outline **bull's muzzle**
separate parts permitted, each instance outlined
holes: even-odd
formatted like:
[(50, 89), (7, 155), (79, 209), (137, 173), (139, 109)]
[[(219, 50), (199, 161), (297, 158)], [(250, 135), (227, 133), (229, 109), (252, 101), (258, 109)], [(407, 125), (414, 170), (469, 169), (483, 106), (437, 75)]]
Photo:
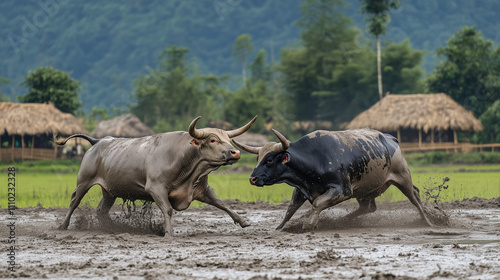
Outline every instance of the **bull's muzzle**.
[(233, 150), (229, 150), (226, 154), (226, 159), (227, 163), (231, 164), (237, 162), (240, 158), (240, 151), (235, 149), (231, 149)]
[(250, 177), (249, 180), (252, 185), (256, 185), (258, 178), (256, 177)]

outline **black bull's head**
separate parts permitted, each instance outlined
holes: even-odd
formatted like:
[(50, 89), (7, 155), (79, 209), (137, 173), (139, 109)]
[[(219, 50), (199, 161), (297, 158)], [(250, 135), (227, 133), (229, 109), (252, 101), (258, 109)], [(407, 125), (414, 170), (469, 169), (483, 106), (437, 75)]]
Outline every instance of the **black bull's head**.
[(249, 179), (251, 184), (259, 186), (268, 185), (272, 185), (281, 180), (282, 175), (287, 169), (285, 165), (290, 159), (290, 155), (287, 151), (290, 146), (290, 143), (281, 133), (274, 129), (271, 129), (280, 141), (280, 143), (272, 142), (267, 143), (262, 147), (253, 147), (239, 143), (233, 139), (232, 140), (234, 144), (243, 150), (254, 154), (258, 154), (258, 161), (256, 166)]

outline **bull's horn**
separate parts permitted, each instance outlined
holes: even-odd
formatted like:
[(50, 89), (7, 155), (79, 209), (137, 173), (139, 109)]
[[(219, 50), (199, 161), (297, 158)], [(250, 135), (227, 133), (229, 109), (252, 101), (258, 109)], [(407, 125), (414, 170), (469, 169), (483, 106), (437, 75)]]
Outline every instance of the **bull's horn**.
[(246, 145), (239, 143), (233, 139), (231, 139), (234, 144), (238, 147), (247, 152), (254, 154), (259, 154), (261, 147), (254, 147)]
[(286, 151), (289, 147), (290, 143), (281, 133), (274, 129), (271, 130), (274, 132), (274, 133), (279, 139), (282, 145), (282, 147), (281, 151)]
[(233, 130), (227, 131), (228, 137), (231, 138), (238, 136), (242, 134), (248, 130), (250, 128), (257, 118), (257, 114), (251, 121), (244, 126), (240, 128)]
[(188, 131), (189, 131), (189, 133), (193, 138), (200, 139), (204, 138), (205, 134), (206, 133), (202, 133), (204, 132), (195, 128), (197, 122), (201, 117), (202, 116), (198, 116), (190, 123)]

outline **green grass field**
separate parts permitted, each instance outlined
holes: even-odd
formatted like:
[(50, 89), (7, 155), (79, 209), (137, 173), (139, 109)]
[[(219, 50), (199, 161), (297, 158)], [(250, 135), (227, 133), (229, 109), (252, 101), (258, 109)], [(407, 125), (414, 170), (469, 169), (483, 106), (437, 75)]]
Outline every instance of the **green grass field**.
[[(78, 167), (78, 163), (65, 161), (53, 163), (44, 162), (33, 165), (29, 163), (16, 164), (16, 206), (21, 207), (35, 206), (40, 203), (44, 207), (56, 206), (68, 208), (71, 194), (75, 187)], [(433, 165), (429, 166), (411, 166), (414, 184), (420, 188), (422, 196), (427, 188), (435, 187), (443, 182), (443, 178), (449, 177), (448, 188), (441, 193), (440, 198), (445, 201), (475, 197), (491, 198), (500, 196), (500, 165), (456, 165), (452, 166)], [(272, 203), (278, 203), (282, 201), (291, 199), (293, 188), (284, 184), (268, 186), (261, 188), (250, 185), (248, 181), (249, 174), (231, 174), (224, 170), (215, 174), (209, 175), (209, 183), (221, 199), (238, 199), (242, 201), (266, 201)], [(101, 199), (101, 189), (96, 185), (89, 192), (82, 201), (82, 205), (87, 203), (94, 208)], [(377, 201), (394, 201), (407, 200), (404, 196), (396, 187), (392, 186)], [(7, 173), (3, 172), (5, 186), (0, 193), (0, 208), (7, 208)], [(194, 201), (191, 206), (199, 206), (203, 203)], [(4, 164), (1, 170), (7, 170)], [(458, 171), (471, 171), (469, 172), (456, 172)], [(121, 204), (121, 199), (116, 201)]]

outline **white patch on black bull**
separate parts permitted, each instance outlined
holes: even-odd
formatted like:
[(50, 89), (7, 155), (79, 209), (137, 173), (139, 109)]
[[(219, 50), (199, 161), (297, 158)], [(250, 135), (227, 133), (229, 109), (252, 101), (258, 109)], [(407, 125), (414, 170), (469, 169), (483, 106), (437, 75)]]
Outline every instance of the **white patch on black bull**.
[(250, 183), (259, 186), (287, 183), (295, 188), (291, 202), (283, 220), (277, 229), (281, 229), (307, 199), (312, 205), (312, 211), (308, 222), (303, 225), (303, 230), (311, 230), (316, 227), (321, 211), (351, 198), (356, 198), (359, 204), (359, 208), (345, 217), (350, 219), (376, 210), (375, 198), (382, 194), (389, 186), (394, 185), (417, 207), (422, 219), (427, 225), (432, 226), (423, 209), (418, 188), (413, 185), (409, 168), (401, 152), (397, 139), (390, 135), (368, 129), (340, 131), (315, 131), (291, 143), (280, 133), (273, 129), (274, 134), (279, 138), (280, 143), (270, 142), (262, 147), (251, 147), (232, 140), (239, 148), (251, 153), (258, 154), (258, 163), (250, 177)]
[(164, 216), (163, 230), (166, 236), (172, 236), (173, 232), (171, 221), (172, 214), (174, 209), (180, 211), (188, 208), (192, 201), (196, 200), (213, 205), (227, 212), (236, 223), (243, 227), (249, 226), (250, 223), (228, 208), (224, 204), (215, 194), (213, 189), (208, 185), (208, 174), (221, 166), (236, 163), (240, 157), (240, 151), (231, 146), (230, 139), (246, 132), (255, 121), (256, 116), (246, 125), (238, 129), (227, 131), (214, 128), (195, 129), (199, 116), (190, 123), (189, 132), (175, 132), (163, 133), (145, 137), (128, 139), (108, 137), (97, 139), (81, 134), (75, 134), (57, 143), (62, 146), (70, 139), (76, 137), (83, 137), (93, 145), (85, 154), (78, 175), (76, 188), (72, 194), (69, 210), (59, 229), (65, 229), (69, 226), (72, 213), (78, 206), (81, 200), (92, 186), (99, 185), (102, 189), (103, 197), (97, 208), (98, 217), (103, 220), (109, 219), (109, 211), (117, 197), (129, 200), (140, 200), (153, 201), (158, 205)]

